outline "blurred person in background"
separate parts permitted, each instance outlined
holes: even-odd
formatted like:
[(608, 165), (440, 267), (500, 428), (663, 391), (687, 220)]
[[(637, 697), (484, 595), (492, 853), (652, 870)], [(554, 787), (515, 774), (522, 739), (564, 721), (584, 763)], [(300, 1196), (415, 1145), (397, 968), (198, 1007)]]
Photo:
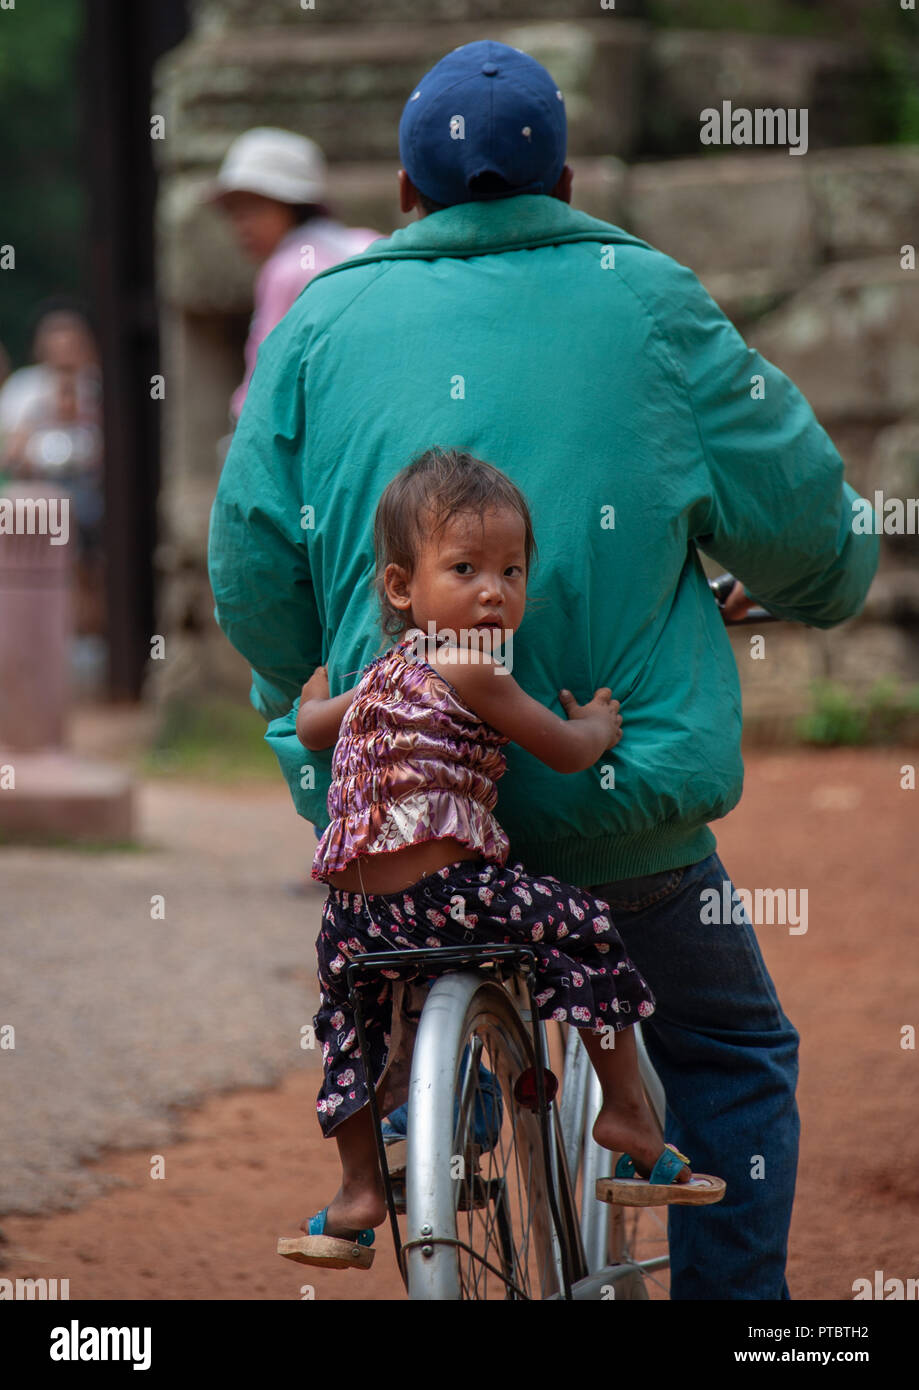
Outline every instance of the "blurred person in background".
[(326, 161), (320, 148), (308, 138), (280, 129), (261, 127), (249, 130), (231, 144), (208, 197), (229, 218), (235, 238), (244, 254), (262, 266), (254, 286), (254, 310), (245, 349), (245, 377), (231, 398), (230, 412), (233, 426), (241, 413), (261, 343), (277, 325), (312, 278), (321, 271), (360, 253), (382, 234), (369, 228), (348, 228), (335, 219), (326, 201)]
[[(242, 410), (261, 343), (277, 325), (315, 274), (359, 254), (382, 233), (368, 228), (348, 228), (335, 219), (325, 199), (327, 187), (326, 162), (320, 147), (307, 138), (281, 129), (262, 127), (249, 130), (230, 145), (207, 200), (216, 203), (228, 218), (241, 251), (262, 266), (254, 286), (254, 310), (245, 347), (245, 377), (231, 398), (230, 415), (233, 429)], [(314, 891), (309, 875), (286, 885), (295, 894)], [(232, 438), (232, 432), (218, 442), (218, 457), (221, 465)]]
[(0, 389), (0, 435), (4, 460), (16, 457), (22, 448), (21, 432), (29, 428), (30, 419), (56, 391), (56, 372), (61, 369), (77, 372), (77, 388), (82, 409), (98, 410), (101, 393), (101, 375), (94, 336), (86, 315), (67, 300), (39, 306), (32, 341), (33, 364), (13, 371)]
[(0, 391), (0, 467), (5, 475), (24, 480), (32, 479), (57, 486), (70, 498), (76, 545), (74, 568), (74, 623), (77, 636), (101, 635), (105, 630), (102, 540), (104, 501), (102, 479), (103, 453), (101, 377), (93, 332), (85, 316), (74, 308), (56, 308), (40, 312), (33, 341), (35, 364), (14, 372)]

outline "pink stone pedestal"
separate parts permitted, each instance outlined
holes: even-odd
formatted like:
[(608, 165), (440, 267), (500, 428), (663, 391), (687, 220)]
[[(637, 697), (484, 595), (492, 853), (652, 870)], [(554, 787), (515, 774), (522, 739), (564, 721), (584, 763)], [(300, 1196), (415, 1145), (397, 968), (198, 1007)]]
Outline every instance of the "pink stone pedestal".
[(133, 786), (130, 774), (119, 767), (78, 757), (66, 750), (67, 718), (71, 702), (70, 651), (72, 632), (72, 552), (76, 537), (66, 492), (47, 482), (31, 480), (5, 484), (0, 493), (13, 524), (5, 522), (0, 540), (0, 840), (124, 841), (133, 837)]
[[(134, 838), (134, 799), (131, 775), (120, 767), (80, 758), (60, 749), (27, 752), (0, 748), (0, 840), (27, 840), (120, 841)], [(11, 779), (8, 768), (13, 768), (15, 787), (6, 786)]]

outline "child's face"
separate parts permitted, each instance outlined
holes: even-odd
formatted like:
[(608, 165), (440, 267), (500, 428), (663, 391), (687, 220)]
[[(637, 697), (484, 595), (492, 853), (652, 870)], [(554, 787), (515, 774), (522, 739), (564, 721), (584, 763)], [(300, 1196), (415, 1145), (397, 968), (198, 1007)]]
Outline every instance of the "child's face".
[(501, 507), (481, 514), (467, 512), (457, 514), (423, 547), (410, 579), (399, 566), (389, 565), (384, 576), (390, 601), (407, 616), (408, 624), (427, 632), (429, 623), (439, 632), (449, 628), (463, 645), (462, 630), (490, 625), (498, 631), (516, 631), (524, 617), (526, 597), (525, 525), (522, 516), (514, 509)]

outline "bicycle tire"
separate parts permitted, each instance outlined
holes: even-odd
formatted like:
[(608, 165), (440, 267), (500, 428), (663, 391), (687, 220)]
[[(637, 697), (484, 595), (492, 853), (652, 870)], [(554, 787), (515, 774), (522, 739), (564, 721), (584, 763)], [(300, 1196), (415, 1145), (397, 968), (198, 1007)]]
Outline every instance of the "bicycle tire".
[[(424, 1006), (415, 1043), (408, 1099), (405, 1256), (409, 1300), (464, 1300), (555, 1298), (562, 1292), (565, 1261), (572, 1279), (583, 1276), (574, 1208), (554, 1108), (550, 1107), (550, 1168), (547, 1173), (539, 1117), (515, 1099), (514, 1086), (520, 1075), (535, 1064), (532, 1040), (509, 989), (474, 972), (462, 971), (440, 977), (433, 985)], [(502, 1105), (490, 1146), (471, 1146), (480, 1063), (498, 1078)], [(552, 1182), (561, 1216), (561, 1236), (555, 1229), (548, 1198)], [(461, 1102), (455, 1119), (454, 1102), (458, 1094)]]

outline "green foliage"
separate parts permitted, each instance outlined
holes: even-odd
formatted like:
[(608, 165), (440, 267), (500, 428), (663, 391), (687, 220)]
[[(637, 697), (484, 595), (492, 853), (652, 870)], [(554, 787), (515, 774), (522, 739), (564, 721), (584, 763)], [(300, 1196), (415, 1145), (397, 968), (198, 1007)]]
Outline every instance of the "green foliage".
[[(878, 75), (871, 87), (875, 109), (875, 117), (881, 140), (893, 143), (919, 143), (919, 59), (915, 42), (909, 47), (894, 35), (883, 33), (874, 40), (871, 47)], [(919, 10), (915, 15), (919, 21)]]
[(264, 740), (265, 724), (250, 707), (221, 698), (202, 703), (174, 700), (165, 707), (160, 726), (151, 748), (143, 759), (141, 771), (145, 775), (162, 775), (195, 776), (218, 782), (237, 782), (243, 779), (276, 780), (280, 774), (276, 758)]
[(681, 0), (677, 5), (671, 0), (646, 0), (646, 16), (654, 26), (687, 29), (719, 30), (789, 36), (837, 36), (849, 32), (850, 22), (837, 5), (803, 6), (793, 0), (721, 0)]
[(797, 736), (804, 742), (826, 746), (894, 743), (915, 733), (919, 726), (919, 685), (903, 688), (895, 678), (885, 677), (875, 682), (863, 696), (858, 697), (846, 686), (830, 680), (818, 680), (811, 684), (812, 709), (796, 721), (795, 730)]
[(80, 170), (80, 51), (84, 6), (71, 0), (47, 0), (39, 5), (21, 0), (14, 9), (0, 11), (0, 168), (3, 195), (0, 216), (0, 243), (15, 247), (16, 267), (0, 274), (2, 339), (16, 366), (27, 361), (29, 331), (34, 310), (41, 300), (58, 292), (86, 297), (87, 198)]

